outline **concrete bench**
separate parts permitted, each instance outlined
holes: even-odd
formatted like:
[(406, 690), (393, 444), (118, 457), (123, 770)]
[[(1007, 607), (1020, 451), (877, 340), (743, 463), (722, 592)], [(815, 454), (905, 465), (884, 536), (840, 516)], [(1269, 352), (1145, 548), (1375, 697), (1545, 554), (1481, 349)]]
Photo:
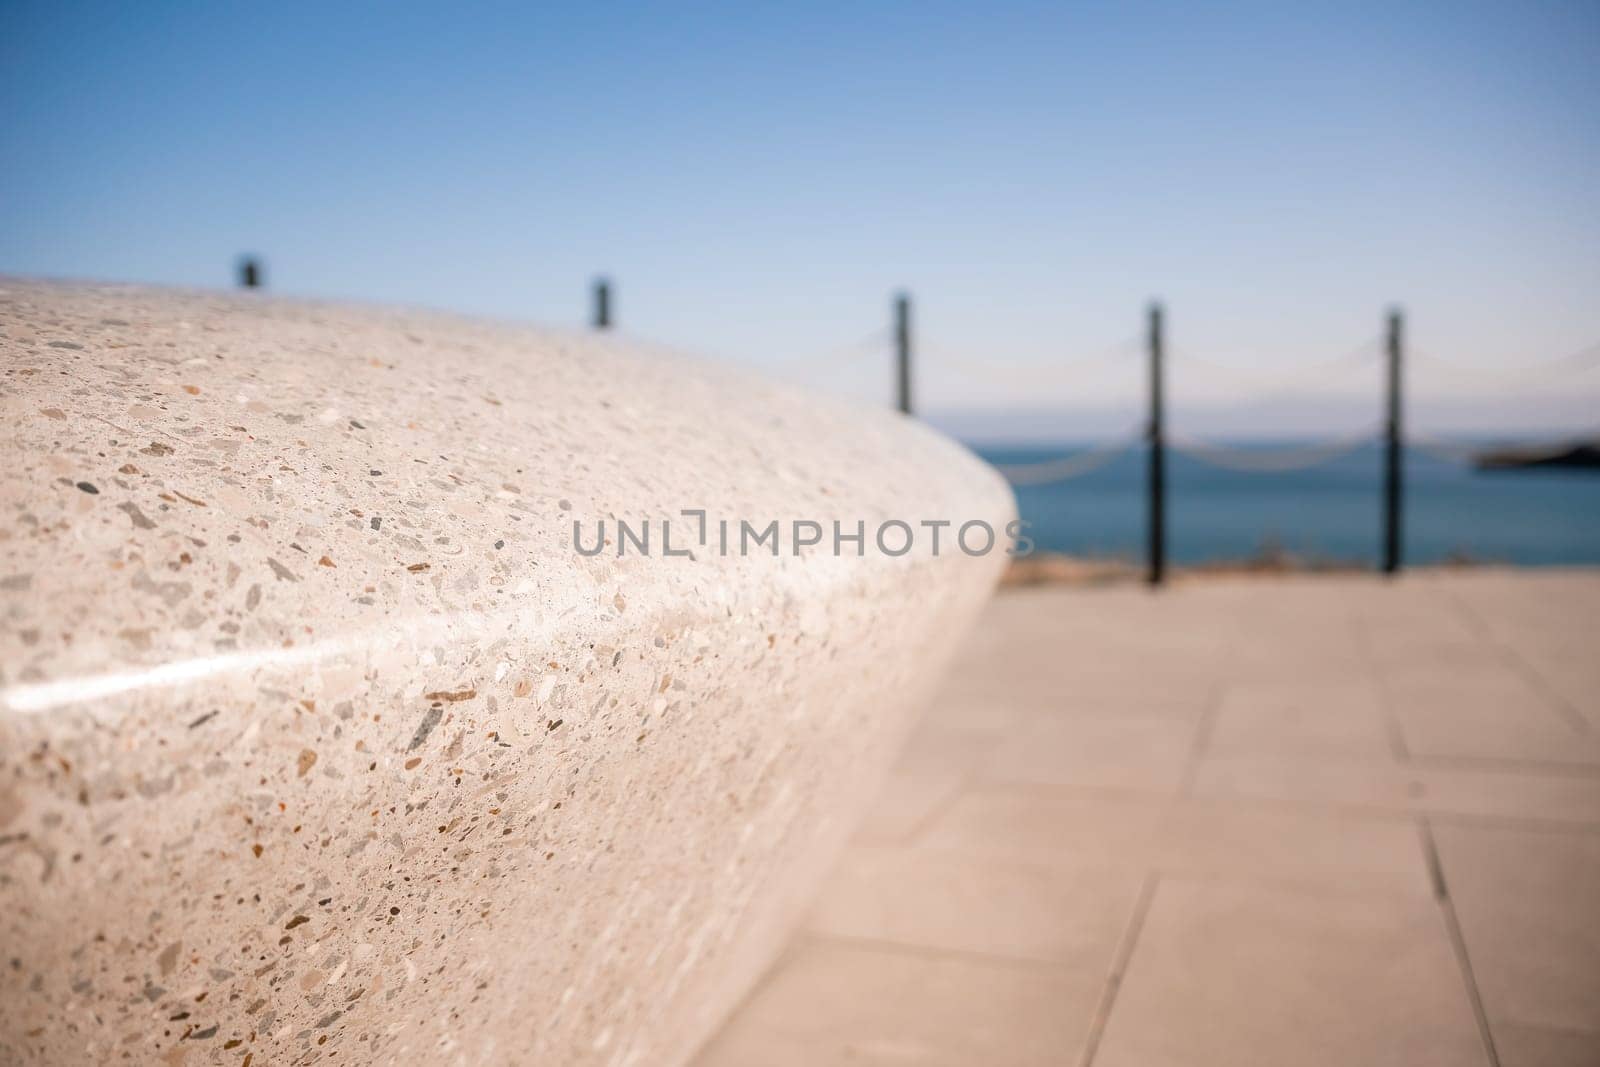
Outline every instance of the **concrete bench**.
[[(998, 577), (1013, 499), (1001, 479), (963, 449), (917, 423), (622, 341), (425, 314), (222, 295), (0, 281), (4, 456), (0, 502), (0, 1062), (302, 1063), (306, 1062), (675, 1064), (692, 1054), (769, 960), (893, 756), (915, 708)], [(720, 521), (778, 526), (778, 550), (720, 551)], [(971, 520), (1003, 535), (992, 551), (968, 554), (953, 538)]]

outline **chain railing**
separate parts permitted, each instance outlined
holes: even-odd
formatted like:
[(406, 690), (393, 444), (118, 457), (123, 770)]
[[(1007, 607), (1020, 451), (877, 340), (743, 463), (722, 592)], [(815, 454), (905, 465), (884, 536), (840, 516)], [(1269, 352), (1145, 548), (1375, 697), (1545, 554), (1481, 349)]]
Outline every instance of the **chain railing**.
[(1382, 338), (1372, 337), (1346, 352), (1331, 358), (1270, 369), (1246, 366), (1236, 362), (1216, 360), (1180, 349), (1173, 354), (1174, 366), (1192, 366), (1247, 381), (1262, 390), (1277, 390), (1334, 374), (1369, 367), (1378, 362), (1382, 352)]
[(1022, 464), (999, 464), (995, 467), (1014, 486), (1039, 486), (1077, 478), (1101, 469), (1139, 445), (1147, 435), (1142, 429), (1127, 435), (1054, 458)]
[(1459, 380), (1470, 380), (1482, 384), (1516, 384), (1520, 385), (1552, 379), (1563, 374), (1581, 374), (1600, 366), (1600, 342), (1596, 342), (1563, 356), (1538, 360), (1513, 367), (1491, 367), (1441, 358), (1421, 349), (1412, 348), (1411, 353), (1422, 366), (1432, 369), (1446, 376), (1454, 375)]
[(1280, 448), (1245, 447), (1207, 441), (1174, 431), (1168, 438), (1174, 451), (1211, 466), (1245, 473), (1278, 473), (1305, 470), (1329, 463), (1382, 440), (1382, 427), (1372, 426), (1358, 431), (1317, 442)]
[[(971, 351), (924, 339), (917, 345), (939, 370), (976, 385), (1007, 384), (1038, 394), (1063, 386), (1097, 368), (1127, 366), (1131, 372), (1140, 369), (1134, 359), (1142, 350), (1147, 360), (1144, 376), (1149, 389), (1149, 418), (1139, 429), (1039, 461), (998, 465), (1000, 472), (1016, 487), (1038, 487), (1085, 477), (1143, 446), (1149, 454), (1151, 580), (1159, 581), (1163, 571), (1166, 449), (1211, 467), (1249, 474), (1284, 473), (1314, 468), (1376, 445), (1383, 454), (1384, 570), (1394, 572), (1399, 566), (1405, 453), (1409, 452), (1453, 463), (1484, 465), (1486, 446), (1405, 429), (1402, 422), (1402, 361), (1407, 352), (1424, 374), (1498, 384), (1542, 384), (1562, 375), (1581, 375), (1600, 366), (1600, 341), (1560, 357), (1500, 369), (1459, 363), (1404, 344), (1400, 313), (1389, 315), (1386, 332), (1332, 358), (1277, 368), (1252, 367), (1181, 350), (1167, 351), (1159, 307), (1152, 307), (1146, 337), (1128, 340), (1070, 358), (1038, 362), (976, 357)], [(1385, 381), (1384, 419), (1378, 424), (1317, 441), (1280, 447), (1223, 443), (1168, 429), (1163, 416), (1165, 383), (1169, 370), (1191, 368), (1254, 385), (1258, 393), (1304, 385), (1335, 375), (1380, 367)], [(890, 355), (897, 409), (909, 415), (913, 409), (911, 301), (906, 294), (896, 294), (891, 323), (828, 352), (777, 362), (788, 371), (857, 367), (866, 357)], [(1599, 438), (1563, 436), (1542, 441), (1506, 443), (1507, 462), (1530, 463), (1556, 459)], [(594, 322), (608, 328), (612, 319), (609, 282), (597, 283)]]

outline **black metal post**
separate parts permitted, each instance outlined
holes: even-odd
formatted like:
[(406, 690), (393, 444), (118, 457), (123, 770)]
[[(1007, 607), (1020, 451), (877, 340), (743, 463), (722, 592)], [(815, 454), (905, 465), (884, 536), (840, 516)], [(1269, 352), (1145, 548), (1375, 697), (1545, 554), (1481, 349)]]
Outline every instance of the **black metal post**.
[(241, 288), (256, 288), (261, 286), (261, 269), (259, 261), (253, 257), (247, 256), (240, 259), (238, 265), (238, 281)]
[(602, 277), (594, 281), (592, 289), (592, 325), (595, 330), (607, 330), (612, 326), (611, 285), (609, 279)]
[(1402, 506), (1403, 484), (1402, 423), (1402, 381), (1403, 315), (1398, 309), (1389, 314), (1387, 328), (1387, 403), (1385, 434), (1386, 442), (1384, 472), (1384, 541), (1382, 567), (1384, 574), (1396, 574), (1402, 566)]
[(897, 406), (899, 411), (908, 415), (912, 413), (911, 385), (911, 322), (910, 299), (906, 293), (896, 294), (894, 305), (896, 355), (897, 359)]
[(1152, 303), (1148, 313), (1148, 334), (1150, 387), (1148, 441), (1148, 580), (1151, 585), (1160, 585), (1164, 578), (1166, 566), (1165, 525), (1165, 452), (1163, 374), (1163, 309), (1159, 303)]

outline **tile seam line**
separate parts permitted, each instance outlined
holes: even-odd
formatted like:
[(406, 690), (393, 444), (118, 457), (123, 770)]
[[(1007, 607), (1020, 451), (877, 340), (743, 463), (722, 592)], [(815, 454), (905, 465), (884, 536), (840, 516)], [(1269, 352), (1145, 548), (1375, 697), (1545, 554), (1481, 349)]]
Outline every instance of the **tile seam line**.
[(1228, 684), (1220, 677), (1213, 681), (1195, 726), (1178, 793), (1185, 799), (1194, 799), (1199, 775), (1202, 765), (1208, 757), (1216, 723), (1224, 697), (1228, 689)]
[(1070, 962), (1032, 957), (998, 954), (969, 949), (963, 949), (901, 941), (886, 938), (857, 936), (817, 930), (808, 927), (799, 931), (800, 940), (812, 944), (898, 955), (925, 960), (932, 959), (996, 967), (1028, 973), (1049, 972), (1069, 975), (1074, 973)]
[(1537, 693), (1542, 703), (1552, 710), (1578, 735), (1587, 736), (1593, 732), (1592, 726), (1586, 717), (1549, 684), (1548, 680), (1522, 654), (1492, 631), (1480, 614), (1462, 595), (1458, 589), (1451, 589), (1448, 594), (1457, 611), (1479, 635), (1480, 639), (1494, 649), (1505, 664)]
[(1423, 809), (1417, 813), (1426, 817), (1431, 823), (1473, 830), (1496, 831), (1523, 831), (1531, 833), (1546, 833), (1586, 835), (1600, 833), (1600, 819), (1572, 819), (1530, 816), (1506, 816), (1465, 813)]
[(1600, 764), (1514, 757), (1445, 754), (1437, 755), (1423, 755), (1414, 756), (1413, 762), (1420, 766), (1449, 770), (1477, 771), (1500, 773), (1519, 773), (1541, 777), (1587, 780), (1600, 778)]
[(1417, 821), (1419, 836), (1434, 889), (1435, 900), (1440, 910), (1458, 965), (1458, 969), (1480, 1037), (1487, 1067), (1500, 1067), (1500, 1061), (1487, 1014), (1470, 960), (1470, 956), (1450, 892), (1430, 823), (1426, 817), (1420, 817)]
[(1104, 980), (1101, 997), (1098, 1002), (1078, 1062), (1078, 1067), (1091, 1067), (1100, 1047), (1120, 990), (1131, 963), (1132, 957), (1162, 876), (1159, 871), (1151, 870), (1146, 874), (1138, 897), (1114, 956), (1111, 970)]
[(1352, 616), (1348, 621), (1358, 648), (1360, 657), (1367, 671), (1380, 713), (1391, 756), (1400, 766), (1408, 766), (1415, 761), (1405, 738), (1403, 726), (1395, 709), (1392, 695), (1371, 647), (1371, 636), (1359, 617)]
[(1364, 803), (1330, 803), (1279, 797), (1203, 792), (1184, 796), (1176, 787), (1160, 790), (1053, 782), (1026, 782), (978, 779), (969, 782), (964, 795), (1040, 790), (1060, 795), (1051, 799), (1079, 799), (1111, 806), (1135, 806), (1159, 805), (1165, 810), (1183, 808), (1220, 811), (1227, 814), (1284, 814), (1326, 819), (1353, 819), (1370, 823), (1408, 823), (1414, 820), (1416, 811), (1409, 807)]
[(969, 769), (958, 778), (954, 788), (946, 795), (940, 798), (919, 818), (914, 822), (901, 841), (890, 843), (895, 846), (910, 849), (919, 849), (928, 846), (928, 836), (938, 825), (940, 821), (969, 790), (974, 783), (975, 772)]

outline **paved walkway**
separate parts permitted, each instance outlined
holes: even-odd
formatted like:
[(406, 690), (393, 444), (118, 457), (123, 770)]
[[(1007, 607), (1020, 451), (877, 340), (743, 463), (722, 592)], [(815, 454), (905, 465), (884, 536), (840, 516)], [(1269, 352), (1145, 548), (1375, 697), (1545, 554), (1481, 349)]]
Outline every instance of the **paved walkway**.
[(1393, 583), (1362, 577), (1208, 580), (1152, 594), (1138, 587), (1024, 590), (999, 596), (910, 744), (891, 782), (788, 950), (704, 1054), (701, 1067), (824, 1067), (831, 1064), (1092, 1064), (1096, 1067), (1499, 1064), (1511, 1067), (1600, 1065), (1600, 572), (1415, 574)]

